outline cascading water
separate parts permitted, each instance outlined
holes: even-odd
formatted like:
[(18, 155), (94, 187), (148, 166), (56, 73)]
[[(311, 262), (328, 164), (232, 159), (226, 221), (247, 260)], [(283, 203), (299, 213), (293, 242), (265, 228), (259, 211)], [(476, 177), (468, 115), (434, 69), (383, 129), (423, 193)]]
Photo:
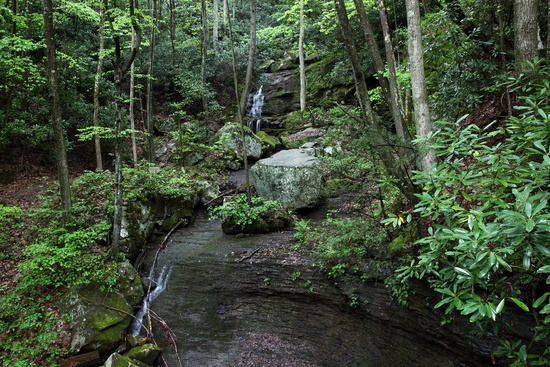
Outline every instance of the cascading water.
[(247, 125), (250, 129), (256, 132), (260, 131), (261, 127), (261, 121), (262, 109), (264, 104), (264, 100), (265, 96), (262, 93), (262, 85), (259, 89), (252, 97), (251, 106), (249, 111), (249, 115), (250, 119), (248, 120)]
[(150, 305), (165, 289), (169, 279), (172, 271), (171, 267), (167, 270), (166, 266), (164, 266), (161, 271), (158, 277), (154, 277), (155, 268), (152, 266), (149, 277), (149, 281), (151, 282), (154, 287), (152, 291), (147, 294), (142, 303), (142, 307), (135, 316), (129, 329), (129, 333), (134, 336), (140, 335), (144, 317), (148, 311)]

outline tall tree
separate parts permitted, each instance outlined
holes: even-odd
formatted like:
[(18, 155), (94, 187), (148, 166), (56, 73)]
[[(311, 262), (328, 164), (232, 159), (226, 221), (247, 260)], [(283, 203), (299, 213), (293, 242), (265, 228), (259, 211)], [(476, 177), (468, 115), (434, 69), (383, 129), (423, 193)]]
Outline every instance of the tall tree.
[(67, 219), (70, 214), (71, 206), (71, 198), (67, 156), (64, 133), (58, 84), (56, 61), (55, 33), (53, 21), (53, 7), (52, 0), (43, 0), (43, 17), (44, 19), (48, 76), (50, 107), (51, 105), (51, 118), (53, 126), (58, 175), (59, 177), (61, 201), (64, 219)]
[(345, 48), (349, 58), (353, 72), (357, 96), (361, 111), (362, 117), (367, 123), (372, 124), (374, 123), (374, 114), (370, 102), (364, 74), (362, 70), (360, 60), (356, 48), (351, 27), (349, 23), (348, 14), (346, 9), (344, 0), (334, 0), (334, 2), (337, 14)]
[(213, 43), (213, 49), (214, 53), (217, 53), (218, 49), (219, 35), (219, 0), (213, 0), (213, 29), (212, 33)]
[[(420, 19), (420, 12), (418, 0), (406, 0), (406, 4), (408, 31), (408, 47), (409, 65), (411, 76), (411, 85), (413, 101), (416, 130), (417, 135), (423, 138), (427, 137), (432, 130), (432, 123), (429, 108), (424, 68), (422, 39)], [(424, 147), (420, 147), (421, 161), (421, 169), (428, 172), (435, 162), (435, 153), (431, 150), (424, 151)]]
[[(94, 103), (93, 108), (93, 124), (95, 128), (99, 128), (99, 114), (100, 104), (99, 100), (100, 86), (100, 82), (102, 74), (104, 55), (105, 22), (105, 12), (107, 5), (107, 0), (105, 0), (100, 3), (99, 14), (100, 17), (99, 22), (99, 45), (98, 60), (94, 83), (94, 90), (93, 99)], [(96, 171), (103, 171), (103, 163), (100, 134), (95, 134), (94, 138), (96, 161)]]
[(396, 64), (389, 24), (385, 2), (384, 0), (378, 0), (378, 4), (384, 41), (387, 64), (389, 89), (390, 108), (395, 125), (396, 133), (405, 140), (408, 140), (409, 136), (403, 125), (403, 120), (401, 104), (399, 101), (399, 96), (397, 79)]
[(249, 53), (248, 58), (247, 69), (244, 86), (241, 96), (240, 105), (240, 110), (242, 114), (246, 109), (246, 105), (248, 101), (248, 97), (250, 93), (254, 69), (255, 58), (256, 50), (256, 5), (255, 0), (249, 0), (250, 8), (250, 20), (249, 39), (250, 37), (249, 46)]
[(519, 72), (524, 66), (525, 62), (534, 59), (538, 54), (538, 32), (537, 9), (537, 0), (514, 0), (514, 37), (515, 59), (516, 68)]
[[(134, 110), (135, 102), (134, 98), (135, 86), (135, 65), (133, 62), (130, 68), (129, 102), (129, 113), (131, 134), (132, 150), (132, 155), (134, 166), (138, 164), (137, 147), (136, 137), (135, 130), (135, 115)], [(132, 44), (135, 39), (135, 33), (132, 29)]]
[(149, 60), (146, 95), (147, 123), (147, 140), (148, 144), (147, 155), (148, 162), (154, 162), (154, 156), (155, 152), (153, 134), (154, 136), (153, 105), (153, 94), (152, 87), (154, 78), (153, 77), (154, 59), (155, 55), (156, 21), (156, 0), (149, 0), (149, 15), (151, 19), (151, 25), (149, 31)]
[(122, 108), (122, 84), (124, 78), (134, 61), (141, 43), (141, 29), (137, 21), (135, 14), (135, 5), (134, 0), (129, 0), (129, 14), (132, 27), (136, 35), (130, 51), (125, 59), (122, 58), (122, 52), (121, 37), (119, 33), (115, 31), (113, 19), (109, 17), (109, 21), (114, 39), (115, 48), (114, 57), (114, 73), (115, 95), (115, 197), (113, 227), (113, 235), (111, 252), (113, 257), (117, 256), (120, 251), (120, 245), (122, 221), (123, 210), (122, 165), (122, 143), (121, 128), (122, 124), (120, 112)]
[(299, 60), (300, 84), (300, 110), (303, 112), (306, 108), (306, 81), (305, 64), (304, 45), (305, 27), (304, 0), (300, 0), (300, 9), (299, 32), (298, 52)]

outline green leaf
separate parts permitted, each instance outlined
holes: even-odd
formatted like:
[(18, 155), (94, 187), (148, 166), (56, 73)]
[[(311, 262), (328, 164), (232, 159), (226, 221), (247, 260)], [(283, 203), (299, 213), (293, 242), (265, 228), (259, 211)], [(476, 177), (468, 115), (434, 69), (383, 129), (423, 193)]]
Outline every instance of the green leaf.
[(545, 256), (550, 256), (550, 250), (546, 247), (542, 245), (538, 244), (535, 244), (535, 247)]
[(529, 312), (529, 307), (524, 303), (520, 300), (516, 298), (512, 297), (510, 297), (510, 301), (511, 300), (519, 307), (523, 310), (527, 312)]
[(471, 278), (472, 276), (472, 274), (467, 270), (459, 267), (455, 267), (455, 271), (456, 271), (461, 274), (466, 275), (466, 276)]
[(550, 293), (547, 292), (533, 302), (533, 306), (534, 308), (538, 308), (546, 299)]
[(434, 306), (434, 308), (438, 308), (445, 304), (453, 302), (454, 299), (452, 297), (448, 297), (443, 299)]
[(504, 308), (505, 304), (505, 298), (503, 298), (499, 303), (496, 308), (495, 312), (498, 314), (502, 312)]
[(526, 223), (525, 228), (525, 229), (529, 234), (534, 229), (535, 225), (535, 223), (533, 219), (531, 218), (529, 218)]
[(550, 265), (547, 265), (543, 266), (537, 270), (537, 273), (550, 273)]

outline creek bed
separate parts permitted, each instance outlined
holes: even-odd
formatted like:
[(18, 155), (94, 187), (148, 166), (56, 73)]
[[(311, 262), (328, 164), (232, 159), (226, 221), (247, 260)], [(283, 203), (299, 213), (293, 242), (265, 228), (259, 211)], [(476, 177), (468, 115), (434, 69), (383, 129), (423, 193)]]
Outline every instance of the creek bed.
[[(164, 356), (169, 366), (177, 366), (179, 358), (185, 367), (250, 366), (266, 367), (275, 366), (327, 366), (428, 367), (475, 366), (490, 365), (490, 361), (469, 350), (472, 341), (467, 339), (457, 344), (452, 330), (439, 329), (439, 318), (426, 303), (424, 311), (403, 309), (391, 301), (383, 284), (373, 283), (360, 290), (363, 300), (359, 308), (349, 307), (349, 301), (334, 284), (310, 266), (310, 260), (293, 250), (292, 230), (240, 238), (223, 234), (219, 220), (208, 221), (204, 212), (200, 212), (194, 224), (173, 234), (157, 261), (156, 269), (171, 268), (171, 275), (165, 290), (151, 305), (151, 309), (162, 318), (178, 338), (176, 354), (161, 326), (155, 329), (155, 338), (164, 350)], [(154, 250), (145, 264), (152, 264)], [(453, 338), (446, 339), (449, 332)]]

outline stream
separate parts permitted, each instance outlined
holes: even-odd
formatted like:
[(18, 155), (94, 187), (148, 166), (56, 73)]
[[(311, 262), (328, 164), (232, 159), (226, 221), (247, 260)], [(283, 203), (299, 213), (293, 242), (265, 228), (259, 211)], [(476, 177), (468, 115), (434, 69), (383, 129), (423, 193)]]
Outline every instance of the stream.
[[(159, 256), (155, 265), (158, 275), (163, 268), (171, 274), (165, 289), (151, 305), (151, 310), (162, 318), (177, 338), (177, 352), (167, 336), (166, 329), (160, 326), (155, 329), (155, 339), (164, 350), (163, 354), (168, 366), (178, 366), (180, 361), (185, 367), (250, 366), (266, 367), (275, 366), (327, 366), (331, 367), (352, 366), (402, 367), (489, 366), (490, 359), (479, 356), (485, 346), (469, 336), (458, 335), (452, 327), (445, 329), (440, 326), (441, 317), (429, 306), (425, 295), (420, 296), (419, 305), (406, 310), (392, 302), (383, 284), (377, 283), (368, 284), (360, 291), (363, 301), (359, 307), (351, 308), (349, 302), (336, 285), (310, 266), (311, 261), (293, 249), (293, 234), (292, 230), (240, 238), (222, 233), (219, 220), (208, 221), (205, 211), (199, 211), (195, 223), (173, 234)], [(145, 264), (150, 267), (153, 262), (155, 250), (151, 252)]]

